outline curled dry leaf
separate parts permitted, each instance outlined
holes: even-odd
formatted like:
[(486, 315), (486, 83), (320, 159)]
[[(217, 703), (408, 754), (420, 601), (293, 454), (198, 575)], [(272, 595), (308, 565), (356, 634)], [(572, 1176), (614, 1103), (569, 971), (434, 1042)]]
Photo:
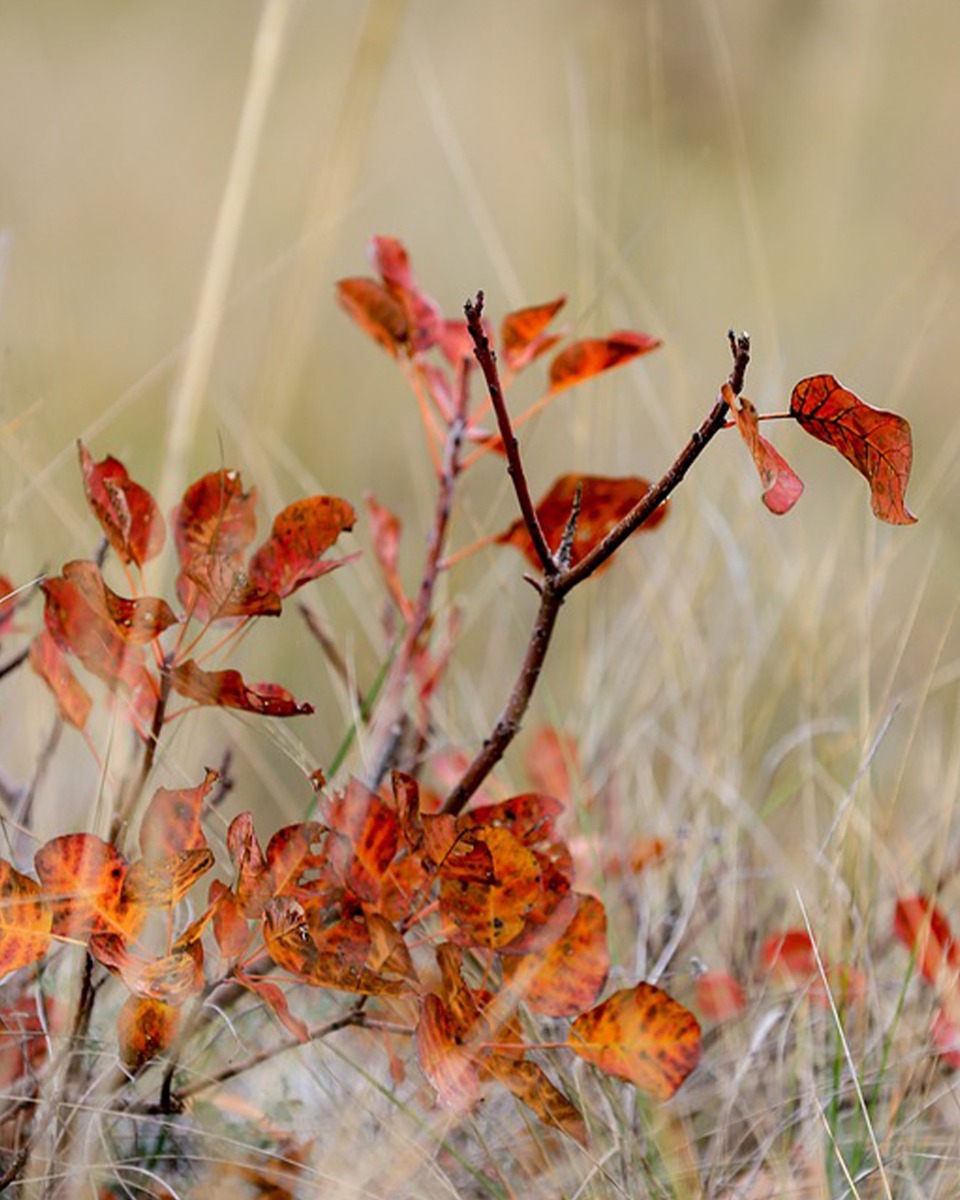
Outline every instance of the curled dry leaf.
[(267, 1004), (284, 1027), (303, 1044), (310, 1040), (309, 1030), (305, 1022), (291, 1013), (285, 994), (278, 986), (267, 980), (249, 976), (241, 971), (235, 971), (234, 976), (236, 982), (256, 995)]
[(587, 1128), (583, 1115), (565, 1094), (557, 1088), (538, 1065), (528, 1060), (509, 1057), (501, 1054), (489, 1055), (484, 1065), (487, 1072), (499, 1082), (505, 1086), (544, 1123), (559, 1128), (583, 1146), (588, 1144)]
[(621, 365), (659, 348), (663, 343), (660, 339), (644, 333), (632, 331), (619, 331), (603, 339), (592, 338), (580, 340), (569, 345), (555, 357), (551, 363), (549, 373), (549, 392), (555, 393), (578, 384), (596, 375)]
[(321, 561), (323, 555), (336, 541), (342, 532), (352, 530), (356, 517), (354, 509), (347, 501), (331, 496), (316, 496), (297, 501), (283, 509), (274, 520), (271, 535), (251, 558), (248, 573), (251, 584), (265, 592), (274, 592), (284, 599), (308, 582), (335, 569), (351, 559)]
[(279, 615), (282, 610), (282, 600), (275, 592), (254, 586), (250, 581), (242, 557), (238, 555), (226, 556), (202, 553), (193, 556), (183, 568), (177, 580), (177, 593), (188, 615), (203, 622), (229, 619)]
[(96, 464), (83, 442), (78, 442), (80, 463), (86, 497), (110, 544), (123, 562), (141, 566), (159, 553), (165, 541), (165, 524), (154, 499), (145, 488), (131, 480), (123, 464), (110, 456)]
[(285, 717), (309, 714), (314, 711), (312, 704), (298, 702), (285, 688), (271, 683), (246, 684), (239, 671), (231, 669), (209, 672), (202, 670), (192, 658), (169, 668), (170, 684), (177, 693), (201, 705), (231, 708), (274, 717)]
[(912, 463), (912, 437), (909, 423), (900, 415), (868, 406), (828, 373), (807, 378), (796, 384), (791, 397), (790, 412), (806, 432), (838, 450), (867, 480), (870, 486), (872, 512), (880, 519), (893, 524), (913, 524), (917, 519), (906, 507), (904, 498)]
[(374, 280), (362, 277), (352, 277), (340, 280), (337, 284), (337, 298), (341, 306), (363, 331), (395, 358), (410, 339), (410, 327), (405, 305), (381, 284)]
[(328, 854), (332, 867), (340, 876), (345, 886), (362, 900), (374, 904), (379, 898), (385, 873), (396, 853), (400, 842), (400, 827), (397, 815), (382, 799), (355, 778), (351, 778), (345, 791), (320, 801), (319, 810), (321, 819), (335, 835), (334, 844), (328, 844)]
[(422, 291), (416, 281), (407, 250), (398, 238), (380, 235), (372, 237), (368, 246), (368, 255), (372, 265), (379, 273), (388, 292), (402, 303), (407, 316), (410, 340), (415, 351), (424, 351), (436, 344), (444, 330), (444, 320), (436, 302)]
[[(558, 551), (566, 524), (569, 520), (578, 486), (581, 490), (580, 509), (572, 547), (571, 566), (580, 561), (636, 506), (649, 490), (649, 481), (638, 477), (616, 478), (575, 474), (567, 474), (558, 478), (536, 506), (537, 515), (548, 545), (554, 554)], [(541, 570), (542, 566), (524, 522), (519, 519), (495, 539), (498, 544), (515, 546), (535, 569)], [(668, 506), (665, 502), (657, 508), (636, 532), (647, 532), (658, 526), (667, 514)], [(603, 571), (609, 564), (609, 560), (598, 569)]]
[(50, 908), (44, 901), (40, 886), (33, 880), (19, 872), (6, 860), (0, 858), (0, 980), (8, 973), (35, 962), (45, 955), (50, 944), (53, 914)]
[(182, 1009), (157, 999), (131, 994), (121, 1008), (117, 1018), (118, 1039), (121, 1059), (130, 1070), (136, 1071), (168, 1049), (178, 1034), (182, 1017)]
[(702, 1049), (700, 1027), (693, 1014), (659, 988), (645, 982), (618, 992), (599, 1005), (578, 1017), (571, 1027), (569, 1045), (577, 1054), (606, 1072), (624, 1079), (661, 1100), (669, 1099), (699, 1062)]
[(178, 623), (178, 618), (163, 598), (149, 597), (130, 599), (119, 596), (104, 582), (100, 569), (94, 561), (75, 560), (63, 565), (62, 575), (76, 590), (93, 612), (104, 622), (109, 624), (117, 635), (125, 642), (137, 645), (147, 644), (161, 635), (165, 630)]
[(791, 509), (803, 493), (804, 487), (803, 483), (786, 461), (770, 443), (760, 435), (757, 410), (750, 400), (741, 397), (738, 407), (732, 388), (728, 382), (722, 386), (722, 393), (734, 416), (739, 433), (752, 457), (764, 488), (762, 499), (766, 507), (775, 515), (783, 515)]
[(198, 879), (214, 865), (213, 852), (205, 845), (200, 848), (190, 849), (156, 858), (138, 860), (130, 866), (124, 884), (124, 898), (130, 903), (143, 908), (171, 908), (178, 903)]
[(220, 776), (218, 772), (208, 768), (202, 783), (196, 787), (177, 789), (158, 788), (148, 804), (143, 816), (139, 833), (139, 842), (144, 859), (153, 860), (208, 846), (201, 825), (202, 806)]
[(92, 708), (92, 699), (72, 670), (65, 655), (47, 629), (43, 630), (31, 640), (29, 659), (32, 669), (46, 683), (54, 697), (60, 717), (69, 724), (81, 730), (85, 727)]
[(504, 361), (511, 371), (518, 372), (555, 345), (560, 339), (560, 335), (545, 335), (544, 331), (566, 302), (566, 296), (561, 296), (552, 301), (514, 311), (504, 317), (501, 329), (501, 344)]

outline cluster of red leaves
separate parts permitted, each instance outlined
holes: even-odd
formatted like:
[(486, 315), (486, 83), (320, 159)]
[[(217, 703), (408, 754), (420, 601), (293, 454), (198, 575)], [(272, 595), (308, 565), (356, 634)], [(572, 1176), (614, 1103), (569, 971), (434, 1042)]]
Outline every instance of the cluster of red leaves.
[[(283, 600), (305, 584), (350, 560), (324, 557), (342, 533), (353, 528), (355, 514), (348, 502), (332, 496), (316, 496), (293, 503), (276, 516), (270, 536), (246, 559), (257, 530), (256, 489), (244, 492), (239, 472), (225, 469), (207, 474), (189, 486), (169, 521), (178, 561), (177, 593), (182, 610), (179, 614), (162, 598), (141, 594), (143, 565), (162, 551), (168, 527), (149, 492), (130, 478), (124, 466), (111, 456), (97, 463), (81, 443), (80, 462), (87, 501), (122, 566), (133, 597), (120, 596), (105, 582), (100, 566), (95, 561), (73, 560), (40, 584), (45, 599), (44, 628), (30, 643), (30, 663), (51, 689), (64, 721), (84, 729), (93, 703), (70, 663), (75, 660), (119, 695), (134, 727), (146, 738), (150, 733), (167, 687), (196, 705), (213, 705), (284, 718), (314, 711), (274, 683), (248, 685), (236, 670), (207, 670), (191, 653), (200, 636), (187, 640), (188, 623), (196, 620), (205, 629), (215, 622), (232, 621), (236, 631), (244, 620), (280, 614)], [(166, 650), (163, 636), (174, 630), (176, 643)]]
[(694, 1016), (665, 993), (643, 982), (598, 1002), (609, 971), (605, 910), (598, 899), (575, 891), (571, 853), (555, 827), (563, 805), (547, 795), (528, 793), (455, 816), (424, 811), (415, 779), (395, 771), (391, 788), (376, 794), (354, 779), (343, 792), (320, 797), (318, 818), (279, 829), (263, 847), (248, 812), (234, 818), (225, 837), (231, 878), (210, 883), (206, 907), (157, 954), (148, 950), (151, 912), (172, 913), (191, 887), (215, 865), (200, 817), (217, 777), (211, 770), (196, 788), (157, 791), (144, 811), (139, 837), (140, 857), (130, 862), (115, 847), (88, 833), (56, 837), (36, 851), (34, 880), (0, 859), (0, 974), (35, 964), (59, 942), (79, 942), (131, 992), (119, 1018), (118, 1034), (123, 1060), (137, 1068), (168, 1049), (179, 1027), (181, 1010), (213, 978), (230, 978), (258, 996), (299, 1040), (311, 1035), (278, 983), (284, 980), (360, 995), (412, 1022), (419, 1065), (444, 1104), (460, 1112), (470, 1108), (490, 1080), (505, 1086), (542, 1119), (584, 1142), (587, 1128), (574, 1103), (529, 1058), (517, 1006), (548, 1016), (573, 1019), (566, 1044), (575, 1054), (661, 1098), (670, 1097), (700, 1058), (700, 1032)]

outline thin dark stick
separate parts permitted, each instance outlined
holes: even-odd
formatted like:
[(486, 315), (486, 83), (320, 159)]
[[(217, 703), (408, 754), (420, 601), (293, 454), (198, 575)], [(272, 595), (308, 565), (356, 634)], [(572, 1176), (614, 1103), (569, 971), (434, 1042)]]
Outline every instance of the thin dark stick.
[[(579, 562), (544, 579), (538, 608), (524, 660), (505, 706), (492, 731), (445, 802), (443, 811), (455, 815), (460, 813), (489, 773), (501, 759), (518, 731), (541, 673), (560, 609), (567, 594), (597, 570), (619, 547), (668, 498), (715, 435), (725, 426), (729, 406), (721, 396), (667, 471), (612, 531)], [(728, 380), (737, 396), (742, 389), (750, 354), (749, 336), (745, 334), (735, 337), (731, 332), (730, 341), (734, 364)]]
[(518, 442), (513, 430), (503, 395), (495, 354), (483, 329), (482, 320), (484, 293), (478, 290), (475, 301), (466, 301), (464, 308), (468, 328), (474, 343), (474, 353), (483, 374), (497, 421), (508, 464), (508, 473), (512, 481), (523, 520), (547, 578), (557, 575), (561, 570), (546, 541), (528, 486), (519, 450)]

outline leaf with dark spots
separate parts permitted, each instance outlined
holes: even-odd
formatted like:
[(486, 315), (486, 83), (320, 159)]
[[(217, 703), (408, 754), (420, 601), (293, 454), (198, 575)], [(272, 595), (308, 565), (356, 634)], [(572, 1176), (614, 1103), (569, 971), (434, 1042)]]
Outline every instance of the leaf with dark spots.
[(191, 659), (169, 668), (170, 684), (176, 692), (200, 705), (230, 708), (275, 717), (286, 717), (309, 714), (314, 711), (313, 706), (305, 702), (298, 702), (287, 690), (276, 684), (270, 683), (246, 684), (239, 671), (231, 669), (209, 672), (203, 670)]
[(96, 464), (83, 442), (78, 442), (81, 471), (87, 500), (113, 549), (124, 563), (134, 562), (139, 567), (160, 553), (165, 540), (165, 525), (155, 501), (149, 492), (131, 479), (122, 463), (110, 456)]
[(347, 501), (331, 496), (317, 496), (297, 501), (283, 509), (274, 520), (271, 535), (251, 558), (248, 574), (252, 585), (285, 598), (308, 582), (342, 565), (350, 559), (323, 562), (322, 557), (334, 544), (342, 533), (352, 529), (356, 519), (354, 509)]
[(184, 569), (197, 555), (211, 555), (226, 559), (243, 554), (256, 536), (257, 524), (255, 509), (257, 489), (244, 494), (240, 473), (235, 470), (222, 469), (203, 476), (188, 487), (172, 517), (174, 539), (181, 565)]
[(889, 523), (905, 525), (914, 523), (917, 519), (906, 507), (904, 497), (912, 464), (912, 437), (909, 423), (900, 415), (868, 406), (828, 373), (801, 380), (793, 389), (790, 411), (804, 430), (812, 436), (834, 447), (866, 478), (870, 486), (872, 511), (876, 517)]

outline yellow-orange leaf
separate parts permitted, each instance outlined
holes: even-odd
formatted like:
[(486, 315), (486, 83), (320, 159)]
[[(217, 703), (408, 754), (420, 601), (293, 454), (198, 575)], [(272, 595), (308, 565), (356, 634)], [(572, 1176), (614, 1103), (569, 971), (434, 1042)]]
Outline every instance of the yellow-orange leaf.
[(52, 915), (52, 931), (56, 937), (83, 938), (91, 933), (107, 930), (126, 934), (136, 932), (146, 914), (122, 894), (128, 867), (126, 860), (114, 847), (93, 834), (77, 833), (60, 836), (49, 841), (35, 854), (35, 865), (42, 887), (45, 903)]
[(569, 1046), (580, 1056), (607, 1073), (624, 1079), (661, 1100), (670, 1099), (699, 1061), (702, 1047), (700, 1027), (693, 1014), (660, 989), (647, 983), (640, 983), (634, 987), (618, 991), (599, 1005), (580, 1016), (571, 1026)]
[(586, 1124), (582, 1114), (569, 1098), (555, 1086), (538, 1065), (530, 1061), (497, 1054), (490, 1056), (484, 1065), (489, 1074), (505, 1086), (546, 1124), (554, 1126), (564, 1131), (582, 1145), (586, 1145), (588, 1140)]
[(424, 998), (416, 1033), (416, 1047), (419, 1066), (424, 1075), (434, 1087), (442, 1106), (461, 1114), (468, 1112), (479, 1097), (480, 1087), (478, 1064), (466, 1048), (460, 1044), (452, 1018), (439, 996), (428, 993)]
[(0, 980), (8, 973), (38, 960), (46, 953), (51, 940), (52, 912), (43, 902), (40, 887), (35, 881), (17, 871), (9, 862), (0, 858)]
[(176, 905), (193, 885), (214, 863), (214, 856), (208, 847), (204, 846), (156, 859), (141, 859), (131, 865), (124, 884), (124, 895), (127, 900), (145, 908), (170, 908)]
[(610, 964), (606, 933), (606, 914), (602, 903), (593, 896), (580, 895), (574, 915), (555, 941), (543, 953), (503, 958), (503, 967), (506, 980), (522, 990), (522, 999), (532, 1011), (555, 1017), (570, 1017), (582, 1012), (595, 1001), (606, 980)]
[(182, 1015), (182, 1009), (153, 998), (130, 995), (122, 1007), (117, 1018), (119, 1046), (122, 1060), (128, 1068), (135, 1071), (168, 1049), (178, 1032)]
[(504, 828), (484, 827), (471, 831), (473, 840), (488, 851), (492, 860), (494, 883), (470, 882), (441, 875), (440, 909), (445, 919), (453, 924), (464, 939), (475, 944), (497, 949), (507, 944), (522, 932), (529, 913), (541, 898), (542, 883), (540, 866), (535, 854)]

